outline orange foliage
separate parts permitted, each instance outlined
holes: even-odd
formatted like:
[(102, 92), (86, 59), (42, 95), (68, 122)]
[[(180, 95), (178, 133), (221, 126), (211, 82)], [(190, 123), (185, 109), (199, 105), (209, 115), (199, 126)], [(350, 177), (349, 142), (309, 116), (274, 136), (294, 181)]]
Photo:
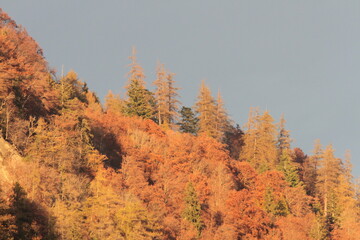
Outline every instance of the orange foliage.
[(284, 179), (283, 173), (276, 171), (267, 171), (257, 176), (256, 182), (256, 190), (255, 192), (260, 195), (258, 195), (258, 200), (263, 200), (263, 198), (265, 194), (266, 189), (270, 188), (271, 189), (272, 189), (275, 196), (275, 197), (280, 198), (283, 194), (284, 189), (288, 186)]
[(315, 215), (311, 213), (308, 214), (302, 217), (288, 216), (279, 218), (276, 223), (279, 227), (280, 231), (281, 231), (282, 239), (301, 240), (308, 240), (313, 239), (311, 235), (311, 233), (315, 219)]
[(0, 82), (0, 92), (2, 97), (6, 97), (14, 87), (18, 89), (17, 94), (22, 94), (15, 96), (20, 100), (22, 111), (24, 111), (29, 115), (39, 116), (55, 109), (57, 101), (56, 98), (56, 93), (49, 83), (52, 81), (49, 70), (41, 49), (35, 41), (27, 34), (26, 30), (19, 26), (12, 20), (0, 9)]
[[(220, 96), (216, 102), (210, 95), (210, 91), (203, 84), (201, 100), (196, 104), (200, 115), (200, 136), (173, 131), (175, 113), (166, 119), (163, 107), (158, 116), (159, 126), (153, 120), (123, 115), (125, 102), (109, 93), (106, 113), (96, 96), (79, 80), (74, 72), (69, 73), (69, 93), (56, 91), (60, 84), (53, 80), (41, 50), (35, 41), (0, 9), (0, 119), (0, 127), (6, 130), (5, 137), (21, 147), (24, 159), (3, 153), (5, 144), (0, 145), (0, 180), (8, 183), (6, 189), (10, 189), (9, 181), (16, 180), (22, 184), (31, 200), (45, 207), (51, 214), (60, 239), (115, 239), (119, 238), (146, 239), (294, 239), (319, 239), (329, 236), (333, 239), (355, 239), (360, 233), (358, 225), (358, 208), (351, 182), (351, 166), (344, 168), (330, 149), (328, 158), (337, 164), (330, 165), (325, 160), (321, 169), (317, 171), (317, 160), (323, 159), (320, 147), (314, 157), (308, 157), (299, 149), (293, 150), (294, 173), (300, 176), (299, 184), (290, 187), (279, 167), (278, 153), (285, 149), (291, 152), (288, 132), (283, 129), (280, 147), (276, 145), (276, 129), (271, 116), (266, 112), (261, 116), (257, 111), (250, 115), (247, 132), (244, 136), (239, 128), (232, 128), (224, 110)], [(133, 58), (132, 76), (142, 82), (144, 74)], [(326, 226), (327, 203), (334, 216), (332, 226)], [(313, 200), (317, 193), (321, 201)], [(333, 192), (338, 194), (337, 198), (331, 198)], [(242, 161), (231, 158), (239, 155)], [(151, 96), (151, 92), (146, 90), (146, 95)], [(191, 185), (191, 195), (187, 190)], [(326, 184), (330, 179), (333, 185)], [(234, 132), (225, 134), (225, 130)], [(347, 206), (333, 207), (341, 204)]]
[(245, 189), (240, 191), (231, 193), (227, 202), (228, 211), (225, 220), (226, 224), (233, 226), (237, 235), (238, 239), (251, 237), (261, 239), (269, 232), (270, 228), (270, 220), (267, 216), (265, 212), (260, 208), (256, 202), (255, 196), (248, 190)]

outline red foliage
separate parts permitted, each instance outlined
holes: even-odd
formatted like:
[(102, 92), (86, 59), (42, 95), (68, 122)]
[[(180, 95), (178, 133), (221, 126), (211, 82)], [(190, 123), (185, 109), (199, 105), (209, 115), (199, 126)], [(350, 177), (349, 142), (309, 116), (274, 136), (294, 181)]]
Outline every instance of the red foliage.
[(27, 116), (32, 115), (37, 116), (45, 114), (55, 110), (57, 103), (56, 93), (50, 83), (53, 82), (50, 71), (43, 55), (41, 49), (38, 45), (21, 26), (19, 26), (12, 20), (0, 9), (0, 85), (0, 92), (2, 97), (6, 97), (12, 90), (15, 95), (16, 103)]

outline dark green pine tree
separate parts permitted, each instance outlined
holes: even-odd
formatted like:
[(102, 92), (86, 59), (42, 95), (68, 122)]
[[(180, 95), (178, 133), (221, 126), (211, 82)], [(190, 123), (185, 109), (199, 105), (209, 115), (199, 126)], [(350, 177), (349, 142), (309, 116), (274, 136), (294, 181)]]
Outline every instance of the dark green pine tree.
[(298, 184), (301, 184), (298, 172), (298, 168), (296, 167), (294, 162), (292, 160), (290, 155), (288, 151), (283, 151), (279, 158), (279, 162), (278, 169), (284, 173), (285, 179), (289, 184), (292, 187), (296, 187), (300, 185)]
[(129, 58), (132, 59), (131, 69), (129, 73), (129, 84), (126, 86), (128, 99), (126, 100), (125, 107), (125, 114), (132, 116), (138, 116), (149, 119), (154, 117), (155, 101), (153, 95), (149, 90), (145, 88), (145, 82), (144, 80), (145, 76), (142, 68), (136, 61), (136, 55), (135, 57), (136, 51), (134, 47), (133, 51), (133, 55)]
[(287, 216), (289, 213), (289, 209), (285, 199), (283, 199), (275, 200), (273, 192), (273, 189), (267, 186), (264, 198), (265, 202), (264, 203), (264, 207), (266, 211), (274, 216)]
[(190, 182), (187, 186), (185, 194), (185, 209), (182, 216), (194, 226), (198, 233), (199, 238), (200, 237), (202, 229), (204, 228), (204, 224), (201, 218), (201, 206), (197, 196), (196, 191), (192, 183)]
[(179, 123), (178, 124), (180, 127), (180, 131), (186, 133), (190, 133), (194, 135), (196, 135), (198, 131), (198, 124), (199, 120), (195, 115), (195, 114), (191, 108), (183, 106), (180, 112), (181, 116), (181, 119)]

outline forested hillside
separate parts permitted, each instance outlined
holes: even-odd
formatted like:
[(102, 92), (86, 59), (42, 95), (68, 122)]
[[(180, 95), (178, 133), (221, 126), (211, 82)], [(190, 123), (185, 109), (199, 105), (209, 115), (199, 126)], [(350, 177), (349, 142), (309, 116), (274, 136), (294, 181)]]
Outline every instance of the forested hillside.
[[(182, 106), (175, 74), (171, 73), (163, 64), (159, 63), (155, 75), (146, 77), (134, 50), (129, 60), (129, 74), (123, 82), (126, 88), (126, 96), (122, 98), (110, 91), (102, 105), (96, 96), (73, 70), (59, 77), (48, 65), (41, 49), (25, 30), (0, 9), (0, 125), (2, 136), (0, 140), (0, 239), (175, 239), (272, 239), (297, 240), (312, 239), (357, 240), (360, 235), (360, 204), (359, 187), (351, 174), (350, 152), (345, 153), (344, 159), (337, 158), (332, 145), (322, 146), (318, 140), (311, 155), (306, 155), (301, 149), (292, 147), (290, 133), (286, 128), (284, 116), (277, 124), (268, 111), (252, 108), (245, 127), (240, 128), (228, 116), (220, 93), (214, 95), (205, 82), (201, 83), (197, 99), (193, 106)], [(154, 92), (149, 90), (151, 83), (155, 88)]]

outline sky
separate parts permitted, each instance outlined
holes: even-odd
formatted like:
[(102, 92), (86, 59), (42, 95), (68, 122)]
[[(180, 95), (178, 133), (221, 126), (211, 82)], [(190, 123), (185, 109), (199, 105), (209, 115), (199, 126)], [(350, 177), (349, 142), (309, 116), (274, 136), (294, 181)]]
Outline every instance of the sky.
[(132, 46), (136, 46), (138, 61), (145, 71), (148, 88), (152, 88), (157, 61), (164, 63), (166, 68), (175, 74), (183, 105), (192, 106), (196, 99), (201, 80), (205, 80), (215, 96), (220, 89), (228, 112), (233, 120), (241, 126), (245, 124), (250, 107), (259, 107), (270, 112), (277, 122), (281, 114), (284, 114), (293, 139), (292, 146), (302, 148), (306, 154), (311, 154), (315, 139), (320, 139), (323, 145), (333, 144), (336, 156), (343, 158), (346, 149), (351, 150), (355, 176), (360, 177), (360, 83), (360, 1), (307, 0), (297, 1), (277, 0), (273, 1), (243, 0), (216, 1), (212, 0), (185, 1), (147, 0), (109, 0), (105, 1), (85, 0), (64, 0), (60, 1), (38, 0), (26, 1), (13, 0), (1, 2), (0, 7), (27, 30), (43, 49), (49, 64), (60, 74), (63, 65), (65, 71), (74, 70), (102, 100), (109, 90), (123, 94)]

